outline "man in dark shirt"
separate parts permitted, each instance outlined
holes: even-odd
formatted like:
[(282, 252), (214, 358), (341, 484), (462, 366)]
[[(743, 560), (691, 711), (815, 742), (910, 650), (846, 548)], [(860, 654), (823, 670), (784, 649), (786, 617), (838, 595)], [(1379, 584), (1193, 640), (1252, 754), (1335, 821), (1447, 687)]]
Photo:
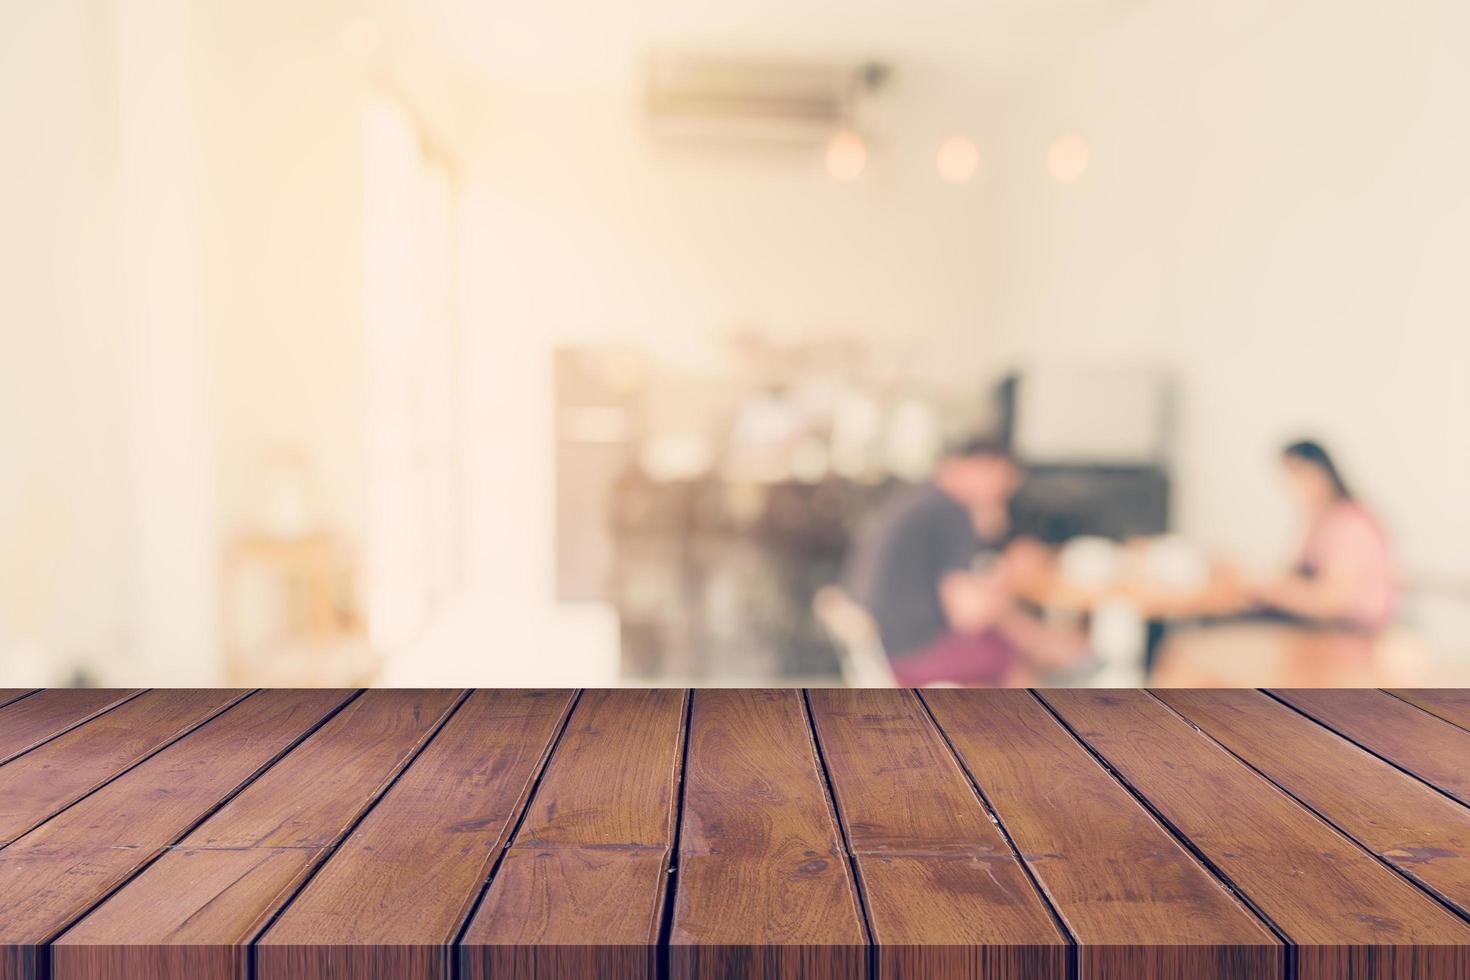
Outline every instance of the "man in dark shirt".
[(931, 482), (904, 490), (880, 508), (861, 530), (849, 558), (845, 577), (848, 591), (873, 616), (899, 682), (907, 686), (939, 682), (998, 684), (1020, 681), (1021, 658), (1005, 627), (1015, 607), (1003, 573), (1002, 555), (1011, 537), (1009, 502), (1020, 481), (1020, 469), (1008, 452), (998, 444), (976, 439), (943, 457)]

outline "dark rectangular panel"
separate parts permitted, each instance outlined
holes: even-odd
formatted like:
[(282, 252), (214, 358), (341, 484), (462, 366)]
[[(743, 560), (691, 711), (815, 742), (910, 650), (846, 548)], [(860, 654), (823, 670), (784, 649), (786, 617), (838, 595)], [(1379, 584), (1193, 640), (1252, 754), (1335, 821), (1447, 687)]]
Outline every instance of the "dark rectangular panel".
[(811, 690), (809, 698), (815, 728), (849, 845), (855, 857), (882, 976), (949, 974), (1004, 978), (1063, 977), (1067, 971), (1069, 943), (1028, 878), (914, 693), (906, 690)]
[(1121, 980), (1183, 976), (1221, 978), (1281, 976), (1285, 960), (1280, 941), (1180, 844), (1027, 692), (937, 689), (922, 695), (1064, 921), (1079, 940), (1082, 972), (1089, 978)]
[(868, 946), (860, 904), (817, 757), (801, 692), (792, 690), (712, 690), (695, 692), (691, 713), (670, 953), (672, 976), (843, 977), (862, 975)]

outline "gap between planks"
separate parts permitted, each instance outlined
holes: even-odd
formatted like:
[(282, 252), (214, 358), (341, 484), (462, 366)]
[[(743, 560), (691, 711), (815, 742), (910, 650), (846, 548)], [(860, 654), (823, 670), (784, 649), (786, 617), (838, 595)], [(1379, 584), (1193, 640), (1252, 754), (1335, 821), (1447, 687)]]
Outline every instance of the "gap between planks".
[(1296, 945), (1289, 935), (1237, 885), (1235, 881), (1214, 862), (1098, 751), (1093, 748), (1036, 688), (1027, 690), (1062, 728), (1086, 752), (1183, 847), (1247, 910), (1275, 935), (1283, 947), (1284, 964), (1283, 980), (1294, 980), (1296, 974), (1295, 951)]
[(513, 845), (529, 813), (568, 727), (586, 689), (576, 689), (569, 700), (555, 733), (548, 744), (520, 808), (501, 842), (500, 852), (494, 859), (473, 900), (467, 903), (463, 918), (454, 931), (450, 947), (453, 951), (449, 958), (449, 980), (460, 980), (463, 971), (461, 955), (459, 951), (465, 936), (479, 909), (484, 902), (506, 856)]
[[(1389, 757), (1308, 711), (1278, 696), (1271, 689), (1259, 688), (1258, 691), (1270, 699), (1338, 736), (1459, 806), (1470, 806), (1463, 800), (1397, 761)], [(1454, 728), (1460, 727), (1411, 703), (1397, 698), (1389, 692), (1382, 689), (1340, 689), (1345, 690), (1367, 690), (1380, 691), (1440, 722)]]
[(913, 694), (929, 723), (942, 739), (952, 759), (975, 793), (981, 806), (989, 820), (997, 829), (1037, 895), (1052, 917), (1058, 929), (1068, 942), (1067, 973), (1069, 977), (1080, 977), (1081, 960), (1079, 951), (1080, 941), (1044, 888), (1031, 864), (1021, 853), (1012, 836), (986, 792), (959, 752), (950, 735), (939, 722), (928, 702), (919, 689), (913, 689)]
[(866, 965), (868, 977), (876, 980), (879, 974), (878, 950), (873, 931), (866, 885), (858, 864), (857, 856), (849, 837), (846, 823), (841, 813), (825, 753), (814, 720), (810, 702), (809, 689), (802, 688), (801, 700), (807, 731), (832, 817), (841, 843), (856, 894), (867, 948)]
[[(464, 689), (449, 710), (444, 713), (427, 735), (391, 777), (379, 786), (362, 810), (322, 852), (312, 867), (291, 890), (289, 895), (254, 931), (243, 944), (246, 948), (247, 976), (252, 980), (258, 975), (257, 962), (257, 940), (264, 935), (331, 859), (361, 823), (408, 771), (449, 722), (460, 710), (473, 693), (473, 689)], [(339, 712), (363, 694), (360, 690), (358, 695), (344, 703)]]
[[(50, 977), (52, 970), (52, 942), (100, 907), (119, 891), (153, 866), (160, 858), (217, 812), (233, 800), (298, 746), (363, 694), (364, 689), (357, 689), (264, 762), (236, 787), (201, 813), (170, 841), (95, 900), (85, 906), (45, 940), (43, 960), (44, 968), (43, 977)], [(194, 733), (201, 727), (219, 718), (261, 691), (252, 689), (168, 743), (176, 744)], [(68, 809), (114, 781), (109, 779), (82, 797), (68, 805)], [(253, 963), (249, 971), (254, 977)], [(125, 772), (136, 767), (131, 765)]]
[[(1388, 860), (1341, 825), (1259, 768), (1248, 759), (1236, 752), (1149, 690), (1145, 690), (1146, 694), (1223, 752), (1235, 759), (1260, 778), (1304, 809), (1397, 876), (1420, 891), (1455, 917), (1470, 924), (1470, 909), (1463, 909), (1428, 885), (1409, 874), (1400, 865)], [(1349, 744), (1388, 764), (1394, 764), (1333, 727), (1322, 722), (1310, 714), (1280, 699), (1274, 699), (1276, 703), (1292, 710), (1326, 729)], [(1436, 790), (1460, 808), (1470, 810), (1461, 800), (1437, 790), (1433, 785), (1398, 765), (1395, 769)]]

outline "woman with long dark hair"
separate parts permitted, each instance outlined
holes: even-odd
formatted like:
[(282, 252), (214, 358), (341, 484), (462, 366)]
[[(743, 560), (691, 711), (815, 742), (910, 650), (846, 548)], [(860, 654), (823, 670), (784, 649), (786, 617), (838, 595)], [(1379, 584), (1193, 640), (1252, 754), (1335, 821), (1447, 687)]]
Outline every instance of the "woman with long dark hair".
[(1286, 445), (1281, 454), (1288, 485), (1305, 521), (1305, 532), (1297, 564), (1290, 572), (1265, 582), (1257, 591), (1257, 599), (1270, 610), (1302, 624), (1376, 632), (1391, 622), (1396, 606), (1396, 588), (1392, 557), (1387, 537), (1378, 521), (1355, 497), (1329, 452), (1317, 441), (1303, 440)]

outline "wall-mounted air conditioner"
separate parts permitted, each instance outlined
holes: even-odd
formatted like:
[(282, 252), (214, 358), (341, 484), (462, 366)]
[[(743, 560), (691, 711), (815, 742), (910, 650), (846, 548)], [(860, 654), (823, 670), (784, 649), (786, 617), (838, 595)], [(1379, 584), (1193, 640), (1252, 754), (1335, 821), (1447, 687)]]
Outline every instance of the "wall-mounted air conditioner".
[(825, 142), (836, 131), (853, 128), (861, 97), (880, 81), (882, 70), (878, 66), (744, 60), (698, 55), (659, 54), (649, 59), (646, 86), (646, 111), (651, 130), (658, 138), (769, 142)]

